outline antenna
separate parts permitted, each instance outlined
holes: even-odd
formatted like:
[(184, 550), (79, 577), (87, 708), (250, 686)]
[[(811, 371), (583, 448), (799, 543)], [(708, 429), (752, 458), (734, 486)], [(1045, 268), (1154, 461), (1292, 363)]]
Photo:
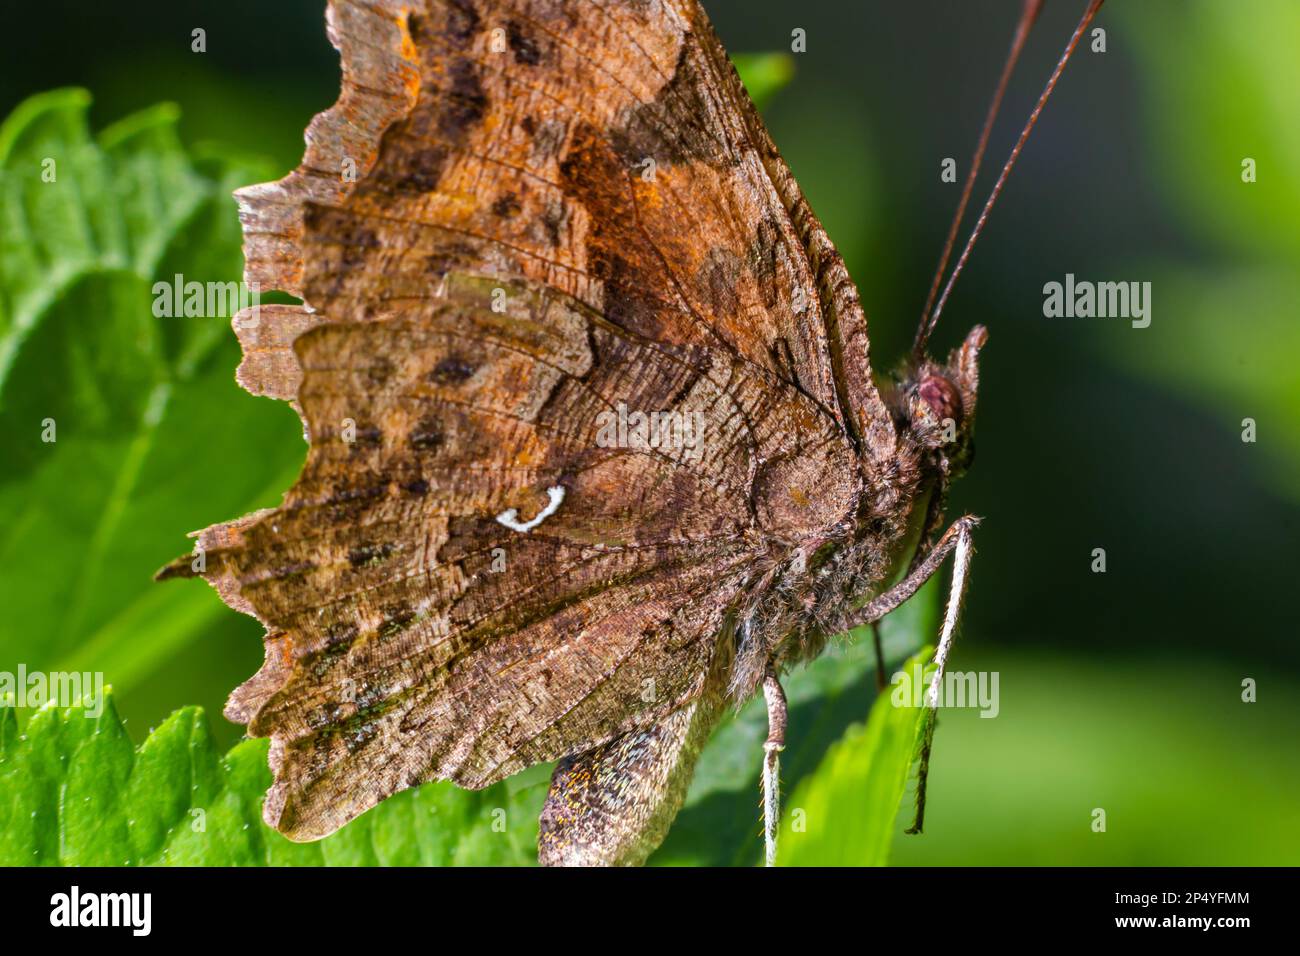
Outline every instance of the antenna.
[(922, 313), (920, 325), (924, 326), (934, 304), (955, 243), (957, 233), (973, 190), (987, 145), (1008, 84), (1029, 33), (1043, 6), (1043, 0), (1025, 0), (1020, 19), (1015, 31), (1010, 50), (991, 102), (965, 181), (956, 211), (950, 226)]
[(958, 276), (966, 264), (973, 246), (984, 227), (992, 207), (1000, 194), (1033, 128), (1036, 124), (1067, 63), (1104, 0), (1091, 0), (1063, 54), (1050, 77), (997, 180), (985, 205), (932, 313), (919, 326), (913, 349), (914, 357), (922, 357), (929, 338), (935, 327)]

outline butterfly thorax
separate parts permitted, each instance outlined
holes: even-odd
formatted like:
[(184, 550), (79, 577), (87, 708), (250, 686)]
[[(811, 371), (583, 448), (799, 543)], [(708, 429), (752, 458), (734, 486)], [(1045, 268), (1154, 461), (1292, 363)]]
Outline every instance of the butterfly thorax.
[(978, 382), (978, 353), (986, 338), (986, 330), (977, 326), (943, 366), (928, 359), (903, 366), (883, 393), (893, 422), (894, 440), (888, 456), (861, 455), (862, 492), (855, 517), (837, 529), (837, 534), (796, 547), (787, 560), (767, 573), (756, 589), (762, 593), (738, 619), (737, 652), (730, 688), (733, 699), (744, 700), (757, 688), (769, 660), (781, 669), (819, 657), (831, 638), (848, 630), (860, 606), (899, 580), (929, 548), (942, 523), (949, 484), (963, 473), (973, 457), (972, 435)]

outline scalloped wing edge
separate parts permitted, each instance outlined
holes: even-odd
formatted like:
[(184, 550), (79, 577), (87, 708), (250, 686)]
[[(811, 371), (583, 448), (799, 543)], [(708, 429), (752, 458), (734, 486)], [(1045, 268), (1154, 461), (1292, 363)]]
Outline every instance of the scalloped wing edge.
[[(413, 110), (420, 88), (415, 46), (407, 24), (412, 8), (395, 0), (374, 0), (364, 5), (330, 0), (326, 15), (329, 41), (341, 54), (341, 92), (336, 104), (313, 118), (305, 133), (306, 148), (301, 164), (282, 180), (245, 187), (234, 192), (244, 232), (245, 282), (250, 288), (277, 289), (301, 298), (304, 266), (299, 241), (303, 234), (303, 214), (306, 203), (337, 203), (375, 164), (384, 131)], [(355, 171), (352, 181), (344, 175)]]

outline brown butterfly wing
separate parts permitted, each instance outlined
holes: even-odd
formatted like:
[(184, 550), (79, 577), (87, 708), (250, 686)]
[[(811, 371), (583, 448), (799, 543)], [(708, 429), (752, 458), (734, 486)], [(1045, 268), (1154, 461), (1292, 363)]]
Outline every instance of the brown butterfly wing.
[[(481, 787), (529, 764), (586, 750), (662, 718), (701, 693), (725, 618), (788, 543), (817, 535), (854, 509), (858, 483), (850, 437), (872, 427), (879, 396), (852, 371), (865, 360), (865, 331), (851, 284), (780, 163), (696, 3), (430, 0), (415, 4), (334, 1), (329, 8), (331, 36), (344, 55), (341, 103), (313, 123), (304, 165), (283, 182), (241, 191), (249, 281), (301, 294), (309, 309), (264, 309), (260, 323), (236, 322), (246, 352), (239, 379), (252, 391), (297, 401), (313, 444), (303, 474), (281, 507), (203, 532), (208, 577), (228, 602), (267, 624), (267, 664), (232, 696), (227, 714), (274, 740), (267, 820), (298, 839), (324, 835), (396, 790), (435, 777)], [(617, 407), (701, 416), (703, 449), (611, 447), (600, 439), (601, 420)], [(523, 521), (551, 504), (548, 489), (564, 489), (558, 509), (526, 534), (496, 519), (512, 507)]]
[(431, 0), (420, 3), (334, 1), (329, 10), (331, 39), (342, 49), (343, 91), (339, 105), (313, 121), (305, 163), (285, 181), (244, 190), (248, 279), (305, 296), (318, 311), (356, 319), (429, 295), (430, 277), (459, 268), (529, 279), (570, 294), (629, 331), (654, 340), (725, 348), (795, 384), (833, 418), (855, 432), (892, 433), (870, 374), (865, 320), (846, 270), (774, 147), (704, 13), (695, 0)]

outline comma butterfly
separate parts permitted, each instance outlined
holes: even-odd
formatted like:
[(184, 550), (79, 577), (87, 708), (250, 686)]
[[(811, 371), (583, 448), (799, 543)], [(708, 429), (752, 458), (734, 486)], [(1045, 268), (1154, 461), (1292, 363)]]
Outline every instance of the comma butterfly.
[[(304, 305), (262, 307), (259, 322), (234, 321), (245, 354), (237, 378), (248, 391), (293, 402), (311, 440), (305, 467), (281, 505), (199, 533), (203, 570), (184, 557), (159, 576), (204, 575), (229, 605), (265, 623), (265, 665), (231, 695), (225, 714), (271, 742), (266, 821), (296, 841), (323, 837), (393, 793), (436, 778), (479, 789), (538, 762), (559, 761), (541, 819), (542, 863), (638, 863), (658, 845), (682, 802), (696, 757), (727, 707), (765, 689), (772, 723), (765, 764), (769, 858), (774, 846), (776, 767), (786, 719), (778, 675), (821, 652), (829, 636), (876, 621), (902, 603), (953, 554), (957, 569), (936, 657), (941, 668), (952, 639), (975, 519), (961, 518), (940, 534), (946, 487), (970, 459), (982, 327), (941, 363), (924, 353), (941, 306), (927, 309), (913, 357), (885, 388), (872, 375), (866, 318), (847, 270), (780, 157), (697, 0), (329, 0), (329, 37), (342, 54), (342, 98), (309, 126), (304, 163), (283, 181), (239, 190), (248, 284), (298, 295)], [(1041, 4), (1029, 0), (1007, 72)], [(1070, 51), (1100, 4), (1093, 0)]]

